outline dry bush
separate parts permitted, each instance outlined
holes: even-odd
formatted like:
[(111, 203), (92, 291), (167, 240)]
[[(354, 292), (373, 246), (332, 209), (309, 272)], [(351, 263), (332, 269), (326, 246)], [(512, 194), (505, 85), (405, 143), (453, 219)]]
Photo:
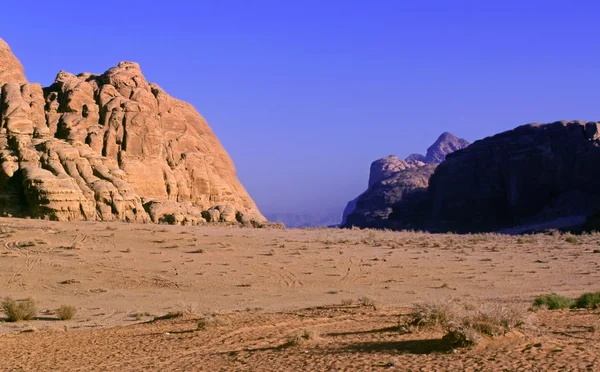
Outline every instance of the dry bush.
[(202, 330), (208, 327), (213, 326), (217, 326), (225, 324), (225, 321), (221, 318), (214, 315), (208, 315), (210, 316), (205, 316), (197, 320), (197, 328), (198, 330)]
[(373, 307), (375, 310), (376, 308), (376, 304), (374, 300), (366, 296), (361, 296), (363, 297), (358, 298), (357, 302), (359, 306), (368, 307)]
[(189, 316), (195, 316), (201, 314), (198, 304), (196, 303), (178, 302), (177, 307), (179, 310), (175, 312), (181, 313), (182, 315)]
[(31, 320), (36, 316), (37, 312), (35, 300), (33, 298), (29, 298), (25, 300), (16, 301), (9, 297), (6, 297), (2, 303), (2, 307), (9, 321), (14, 322), (25, 320)]
[(467, 347), (477, 344), (483, 336), (494, 337), (501, 336), (515, 329), (531, 327), (530, 321), (531, 317), (524, 307), (516, 306), (505, 306), (497, 304), (484, 305), (474, 311), (464, 313), (464, 315), (448, 323), (447, 327), (445, 328), (446, 334), (443, 339), (449, 343), (452, 347)]
[(430, 300), (432, 301), (421, 302), (414, 304), (409, 315), (409, 325), (419, 327), (429, 328), (439, 326), (443, 328), (447, 326), (451, 322), (461, 317), (465, 310), (454, 300)]
[(470, 327), (482, 334), (490, 336), (499, 336), (507, 333), (514, 329), (530, 325), (530, 315), (524, 307), (518, 306), (505, 306), (496, 304), (482, 306), (473, 313), (469, 314), (463, 318), (463, 325)]
[(341, 301), (341, 305), (344, 306), (349, 306), (353, 305), (354, 301), (353, 299), (344, 299)]
[(468, 304), (461, 304), (453, 300), (437, 300), (414, 304), (409, 317), (409, 326), (429, 328), (440, 327), (445, 333), (443, 340), (453, 347), (465, 347), (477, 344), (481, 338), (485, 336), (492, 337), (504, 335), (514, 329), (521, 328), (528, 328), (530, 324), (530, 315), (523, 306), (505, 306), (497, 304), (486, 304), (479, 307), (468, 306)]
[(307, 341), (320, 339), (319, 334), (316, 330), (312, 329), (303, 329), (296, 332), (289, 337), (287, 342), (283, 345), (288, 346), (294, 346), (301, 345)]
[(74, 306), (70, 305), (61, 305), (59, 309), (56, 312), (57, 317), (61, 320), (68, 320), (72, 319), (75, 315), (77, 311), (77, 310)]
[(445, 335), (441, 338), (444, 342), (453, 347), (469, 347), (475, 345), (480, 342), (482, 336), (478, 331), (473, 328), (466, 326), (452, 326), (447, 330)]

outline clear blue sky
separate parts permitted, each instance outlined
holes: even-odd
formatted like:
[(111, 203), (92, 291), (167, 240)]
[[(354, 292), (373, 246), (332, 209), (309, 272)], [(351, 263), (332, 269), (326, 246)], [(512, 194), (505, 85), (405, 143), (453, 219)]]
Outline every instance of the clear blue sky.
[(49, 85), (59, 70), (100, 73), (122, 60), (138, 61), (148, 79), (161, 85), (169, 94), (192, 103), (208, 121), (235, 162), (240, 178), (263, 212), (343, 209), (344, 204), (366, 188), (370, 161), (392, 153), (403, 157), (413, 152), (423, 152), (441, 132), (448, 131), (472, 141), (528, 122), (544, 122), (565, 119), (600, 120), (600, 4), (592, 1), (402, 1), (257, 1), (165, 1), (152, 4), (148, 1), (43, 1), (4, 2), (1, 7), (0, 32), (24, 65), (29, 80)]

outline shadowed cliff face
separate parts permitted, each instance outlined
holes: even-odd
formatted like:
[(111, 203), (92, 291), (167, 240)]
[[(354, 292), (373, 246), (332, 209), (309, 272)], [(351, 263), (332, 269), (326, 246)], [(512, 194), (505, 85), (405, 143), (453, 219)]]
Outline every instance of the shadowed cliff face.
[(2, 94), (0, 101), (0, 213), (63, 220), (111, 220), (146, 221), (194, 224), (205, 221), (216, 222), (239, 222), (259, 224), (266, 221), (237, 178), (233, 163), (206, 122), (191, 105), (173, 98), (156, 85), (146, 81), (138, 64), (123, 61), (100, 76), (86, 73), (75, 75), (61, 71), (52, 85), (44, 89), (38, 84), (27, 83), (21, 65), (4, 42), (0, 40), (0, 85)]
[(526, 125), (477, 141), (467, 148), (448, 156), (431, 177), (428, 196), (431, 207), (429, 227), (439, 230), (470, 231), (490, 231), (512, 226), (535, 224), (571, 216), (587, 215), (600, 209), (600, 174), (597, 166), (600, 162), (599, 131), (600, 124), (594, 122), (566, 121), (544, 125), (536, 124)]
[[(597, 213), (600, 209), (600, 174), (597, 167), (600, 161), (600, 122), (562, 121), (549, 124), (528, 124), (475, 142), (467, 147), (445, 155), (445, 161), (431, 169), (431, 177), (425, 182), (414, 173), (403, 170), (391, 177), (374, 184), (358, 198), (356, 210), (348, 216), (347, 225), (401, 229), (419, 229), (432, 231), (479, 232), (504, 230), (509, 231), (525, 231), (529, 229), (559, 227), (577, 227), (582, 224), (586, 216), (594, 215), (585, 226), (597, 228)], [(397, 169), (402, 161), (395, 158), (387, 158), (385, 169)], [(412, 162), (416, 163), (425, 156), (411, 155)], [(422, 173), (428, 169), (422, 166), (416, 168)], [(392, 187), (396, 183), (400, 186), (397, 190)], [(389, 190), (396, 190), (396, 194), (391, 194)], [(373, 197), (383, 195), (386, 199)]]
[(394, 154), (375, 161), (371, 164), (369, 178), (368, 189), (362, 194), (347, 205), (342, 218), (342, 225), (364, 227), (388, 227), (388, 218), (393, 210), (393, 206), (409, 195), (418, 193), (422, 195), (429, 185), (429, 179), (439, 162), (452, 152), (463, 148), (469, 145), (467, 141), (445, 132), (428, 148), (426, 156), (418, 154), (412, 154), (404, 160), (400, 160)]

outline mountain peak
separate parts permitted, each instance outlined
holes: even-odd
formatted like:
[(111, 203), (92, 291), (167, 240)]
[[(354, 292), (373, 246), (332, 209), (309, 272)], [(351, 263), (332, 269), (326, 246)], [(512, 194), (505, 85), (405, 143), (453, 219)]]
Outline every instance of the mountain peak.
[(470, 144), (467, 140), (457, 137), (451, 133), (447, 132), (443, 132), (438, 138), (427, 150), (427, 153), (425, 157), (425, 163), (439, 163), (443, 162), (448, 154), (460, 149), (467, 147)]
[(449, 132), (443, 132), (432, 145), (428, 148), (425, 156), (420, 154), (410, 154), (405, 160), (409, 162), (419, 161), (426, 163), (440, 163), (444, 161), (446, 156), (447, 155), (455, 151), (469, 146), (469, 142), (467, 140), (460, 138)]

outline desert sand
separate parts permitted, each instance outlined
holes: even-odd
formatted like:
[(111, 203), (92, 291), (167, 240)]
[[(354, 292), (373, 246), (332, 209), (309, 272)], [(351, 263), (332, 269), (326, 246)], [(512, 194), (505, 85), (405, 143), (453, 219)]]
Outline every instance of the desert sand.
[[(399, 324), (415, 302), (433, 299), (458, 299), (471, 304), (498, 303), (529, 307), (536, 295), (554, 292), (573, 297), (585, 292), (600, 290), (600, 234), (573, 236), (558, 233), (517, 236), (492, 234), (464, 235), (341, 229), (253, 229), (230, 226), (175, 226), (148, 224), (49, 221), (0, 218), (0, 297), (35, 298), (39, 311), (37, 319), (21, 322), (0, 322), (0, 370), (341, 370), (600, 370), (600, 310), (543, 310), (532, 312), (532, 328), (485, 341), (472, 348), (449, 350), (440, 340), (443, 334), (433, 330), (401, 331)], [(58, 321), (55, 311), (61, 305), (74, 305), (78, 312), (72, 320)], [(289, 342), (298, 331), (311, 333), (310, 339), (295, 346)], [(182, 315), (169, 319), (157, 319), (169, 313)]]

